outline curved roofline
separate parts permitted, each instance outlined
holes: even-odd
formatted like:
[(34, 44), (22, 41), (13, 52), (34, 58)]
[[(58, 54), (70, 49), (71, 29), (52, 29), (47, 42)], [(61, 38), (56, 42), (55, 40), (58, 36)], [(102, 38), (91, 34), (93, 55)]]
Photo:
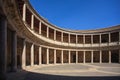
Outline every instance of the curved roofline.
[(58, 26), (57, 26), (54, 24), (53, 24), (46, 20), (46, 19), (36, 12), (36, 10), (34, 9), (29, 1), (30, 0), (25, 0), (25, 1), (28, 6), (36, 16), (42, 20), (49, 25), (57, 29), (68, 32), (75, 33), (87, 33), (85, 34), (90, 33), (100, 33), (104, 31), (105, 32), (116, 30), (116, 29), (120, 29), (120, 25), (113, 26), (105, 28), (98, 29), (88, 30), (73, 30), (62, 28)]

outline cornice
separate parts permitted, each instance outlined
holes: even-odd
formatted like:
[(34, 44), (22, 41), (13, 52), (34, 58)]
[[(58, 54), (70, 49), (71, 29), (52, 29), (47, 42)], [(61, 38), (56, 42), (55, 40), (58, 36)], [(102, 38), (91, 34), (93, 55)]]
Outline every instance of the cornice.
[(30, 3), (29, 0), (26, 0), (25, 2), (30, 9), (34, 15), (35, 15), (41, 20), (47, 24), (58, 30), (68, 33), (81, 34), (91, 34), (98, 33), (109, 32), (117, 30), (120, 30), (120, 25), (115, 26), (111, 26), (107, 28), (96, 29), (92, 30), (74, 30), (64, 29), (57, 26), (53, 24), (48, 21), (43, 17), (38, 14), (33, 8)]

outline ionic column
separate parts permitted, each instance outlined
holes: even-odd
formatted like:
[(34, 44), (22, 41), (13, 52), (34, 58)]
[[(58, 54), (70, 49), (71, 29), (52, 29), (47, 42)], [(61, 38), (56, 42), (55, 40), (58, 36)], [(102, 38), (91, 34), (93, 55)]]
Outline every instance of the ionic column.
[(47, 38), (49, 38), (49, 27), (47, 27)]
[(42, 60), (41, 56), (41, 52), (42, 52), (41, 46), (39, 46), (39, 65), (41, 65), (41, 60)]
[(100, 63), (102, 63), (102, 51), (100, 49)]
[(22, 58), (22, 68), (24, 69), (26, 65), (26, 43), (24, 38), (23, 40), (23, 45)]
[(70, 50), (68, 54), (69, 54), (69, 65), (71, 60)]
[(34, 44), (32, 44), (31, 47), (31, 66), (35, 65), (34, 64)]
[(47, 64), (49, 64), (49, 48), (47, 48)]
[(17, 70), (17, 36), (15, 31), (12, 31), (12, 50), (11, 54), (12, 52), (11, 61), (11, 71), (13, 71), (13, 72)]
[(70, 44), (70, 34), (68, 34), (68, 41)]
[(76, 45), (78, 42), (78, 37), (76, 33)]
[(111, 51), (109, 49), (109, 63), (111, 63)]
[(91, 51), (91, 63), (93, 63), (93, 51)]
[(99, 42), (101, 45), (101, 34), (99, 35), (100, 39), (100, 42)]
[(61, 32), (61, 42), (63, 42), (63, 32)]
[(54, 40), (56, 40), (56, 30), (54, 30)]
[(26, 4), (24, 4), (23, 7), (23, 21), (26, 21)]
[(111, 34), (109, 32), (109, 44), (111, 41)]
[(54, 49), (54, 64), (56, 64), (56, 49)]
[(32, 15), (31, 20), (31, 28), (33, 31), (34, 27), (34, 15)]
[(91, 35), (91, 44), (93, 44), (93, 35)]
[(83, 44), (85, 44), (85, 35), (83, 35)]
[(7, 22), (6, 17), (0, 14), (0, 80), (6, 80), (6, 68), (7, 62), (6, 64), (7, 54)]
[(61, 62), (63, 65), (63, 49), (61, 52)]
[(78, 51), (76, 51), (76, 63), (78, 63)]
[(41, 34), (41, 20), (39, 23), (39, 34)]
[(83, 51), (83, 63), (87, 62), (85, 60), (85, 51)]

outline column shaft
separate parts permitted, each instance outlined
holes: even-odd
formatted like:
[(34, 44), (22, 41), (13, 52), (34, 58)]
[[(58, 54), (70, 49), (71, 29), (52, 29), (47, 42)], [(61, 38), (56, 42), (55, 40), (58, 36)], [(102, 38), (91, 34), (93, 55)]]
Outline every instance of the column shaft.
[(31, 66), (35, 65), (34, 64), (34, 44), (32, 44), (31, 47)]
[(63, 65), (63, 49), (61, 52), (61, 62)]
[(68, 54), (69, 54), (69, 65), (71, 61), (71, 56), (70, 58), (71, 54), (70, 56), (70, 50)]
[(61, 32), (61, 42), (63, 42), (63, 32)]
[(109, 32), (109, 44), (111, 41), (111, 34)]
[(54, 49), (54, 64), (56, 64), (56, 49)]
[(40, 45), (39, 48), (39, 65), (41, 65), (41, 59), (42, 61), (41, 57), (41, 54), (42, 50)]
[(85, 35), (83, 35), (83, 44), (85, 44)]
[(23, 45), (22, 58), (22, 68), (24, 69), (26, 65), (26, 43), (24, 38), (23, 40)]
[(47, 27), (47, 36), (49, 39), (49, 27)]
[(100, 49), (100, 63), (102, 63), (102, 51)]
[(34, 15), (32, 15), (31, 20), (31, 29), (34, 29)]
[(54, 40), (56, 40), (56, 30), (54, 30)]
[(23, 21), (26, 21), (26, 4), (24, 4), (23, 7)]
[(109, 49), (109, 63), (111, 63), (111, 51)]
[(39, 34), (41, 34), (41, 20), (39, 23)]
[(83, 63), (87, 62), (85, 60), (85, 51), (83, 51)]
[(17, 36), (15, 31), (12, 31), (12, 53), (11, 60), (12, 58), (11, 63), (11, 71), (16, 71), (17, 69)]
[(119, 64), (120, 62), (120, 48), (119, 50)]
[(78, 63), (78, 51), (76, 51), (76, 63)]
[(68, 34), (68, 41), (70, 44), (70, 34)]
[(78, 42), (78, 36), (76, 34), (76, 45)]
[(91, 63), (93, 63), (93, 51), (91, 51)]
[(0, 80), (6, 80), (6, 67), (7, 63), (6, 65), (7, 53), (7, 21), (5, 17), (6, 16), (0, 15), (0, 39), (1, 37), (0, 42)]
[(49, 64), (49, 49), (47, 47), (47, 64)]

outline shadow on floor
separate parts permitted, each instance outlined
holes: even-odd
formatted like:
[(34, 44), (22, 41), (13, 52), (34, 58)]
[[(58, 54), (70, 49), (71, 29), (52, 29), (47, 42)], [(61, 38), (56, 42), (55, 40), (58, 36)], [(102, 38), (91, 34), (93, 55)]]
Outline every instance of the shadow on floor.
[(108, 76), (102, 77), (98, 77), (94, 76), (96, 77), (93, 76), (91, 77), (87, 76), (89, 77), (84, 76), (86, 77), (80, 76), (66, 76), (54, 75), (42, 74), (30, 72), (28, 72), (25, 77), (24, 80), (120, 80), (120, 76)]

